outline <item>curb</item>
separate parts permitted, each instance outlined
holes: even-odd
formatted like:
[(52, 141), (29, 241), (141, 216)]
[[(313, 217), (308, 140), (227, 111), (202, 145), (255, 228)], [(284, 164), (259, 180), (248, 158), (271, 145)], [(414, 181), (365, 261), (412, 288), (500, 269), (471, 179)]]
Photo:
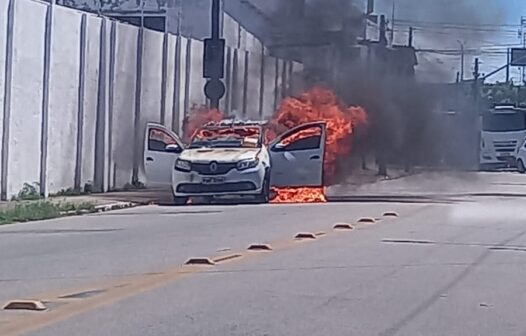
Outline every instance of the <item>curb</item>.
[(141, 205), (143, 205), (139, 203), (127, 202), (115, 202), (117, 203), (112, 203), (104, 205), (95, 206), (94, 211), (95, 212), (104, 212), (129, 208), (136, 207)]
[(135, 207), (145, 205), (145, 204), (130, 202), (117, 202), (113, 203), (95, 206), (92, 210), (79, 210), (81, 211), (74, 210), (61, 213), (61, 216), (71, 216), (84, 215), (88, 214), (105, 212)]

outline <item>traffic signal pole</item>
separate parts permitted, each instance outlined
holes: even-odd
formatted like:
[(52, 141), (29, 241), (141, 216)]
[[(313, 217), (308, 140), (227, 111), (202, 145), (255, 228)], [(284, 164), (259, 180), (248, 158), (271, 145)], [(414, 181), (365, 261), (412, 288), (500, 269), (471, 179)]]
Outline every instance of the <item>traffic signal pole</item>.
[(211, 38), (205, 39), (204, 44), (205, 42), (203, 61), (203, 76), (207, 81), (204, 90), (205, 95), (210, 101), (210, 107), (214, 109), (218, 109), (220, 100), (225, 94), (225, 86), (221, 79), (224, 77), (224, 66), (225, 40), (220, 37), (220, 19), (221, 7), (220, 0), (212, 0), (211, 13)]

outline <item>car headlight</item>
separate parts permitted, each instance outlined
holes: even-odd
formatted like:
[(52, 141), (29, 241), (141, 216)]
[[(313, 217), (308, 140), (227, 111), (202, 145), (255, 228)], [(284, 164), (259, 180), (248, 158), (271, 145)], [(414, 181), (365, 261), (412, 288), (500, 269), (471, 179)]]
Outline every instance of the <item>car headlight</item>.
[(240, 161), (237, 164), (237, 169), (240, 170), (244, 170), (256, 167), (258, 165), (259, 161), (259, 159), (255, 158), (256, 159), (252, 159)]
[(175, 169), (178, 170), (187, 172), (191, 171), (191, 162), (189, 161), (178, 159), (175, 162)]

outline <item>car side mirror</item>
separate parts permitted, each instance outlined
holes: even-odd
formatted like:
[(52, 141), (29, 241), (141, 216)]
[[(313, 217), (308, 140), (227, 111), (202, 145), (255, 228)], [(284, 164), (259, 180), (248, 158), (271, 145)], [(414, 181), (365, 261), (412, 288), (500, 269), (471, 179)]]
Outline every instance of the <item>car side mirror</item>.
[(181, 147), (175, 144), (170, 144), (166, 146), (165, 149), (166, 152), (171, 153), (179, 154), (184, 150)]
[(278, 143), (273, 146), (273, 150), (277, 151), (281, 151), (285, 148), (285, 144), (284, 146), (281, 142), (279, 143)]

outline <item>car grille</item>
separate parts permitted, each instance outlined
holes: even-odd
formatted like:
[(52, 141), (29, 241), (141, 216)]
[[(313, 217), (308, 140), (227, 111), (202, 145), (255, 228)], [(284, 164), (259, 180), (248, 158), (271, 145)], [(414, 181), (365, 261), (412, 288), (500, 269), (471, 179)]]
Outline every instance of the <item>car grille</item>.
[(235, 168), (237, 164), (235, 163), (217, 163), (217, 167), (216, 171), (212, 172), (210, 169), (210, 164), (212, 163), (192, 163), (192, 171), (196, 172), (202, 175), (222, 175), (226, 174), (231, 170)]
[(493, 141), (493, 144), (496, 152), (515, 152), (515, 151), (517, 147), (517, 141), (515, 140), (510, 140), (508, 141)]
[(177, 187), (177, 192), (186, 193), (211, 193), (218, 192), (216, 193), (230, 192), (234, 192), (249, 191), (256, 190), (256, 185), (252, 182), (238, 182), (234, 183), (212, 184), (193, 184), (189, 183), (183, 184), (179, 184)]

